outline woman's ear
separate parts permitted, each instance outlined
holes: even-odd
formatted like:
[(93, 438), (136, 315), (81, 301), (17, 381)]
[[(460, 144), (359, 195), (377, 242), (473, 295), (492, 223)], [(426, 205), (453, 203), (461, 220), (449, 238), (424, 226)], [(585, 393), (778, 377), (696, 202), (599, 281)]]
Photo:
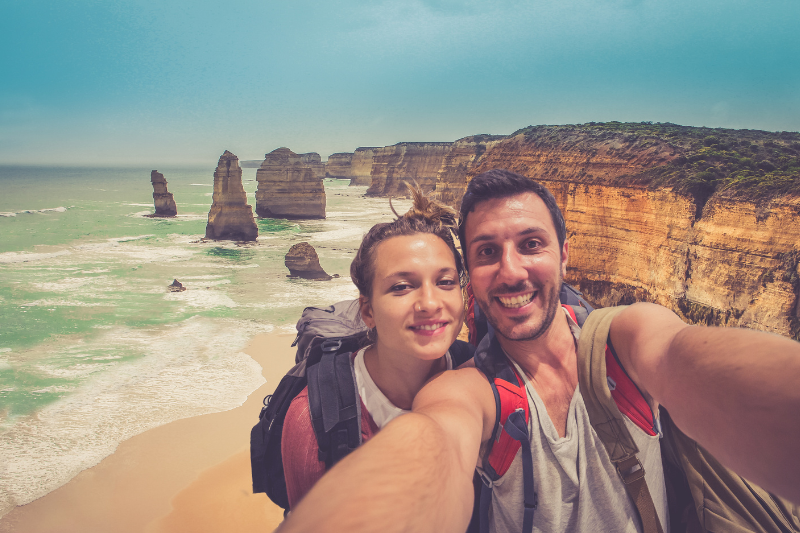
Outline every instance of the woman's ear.
[(369, 329), (373, 329), (375, 327), (375, 323), (374, 318), (372, 314), (372, 308), (368, 298), (362, 295), (359, 298), (360, 311), (362, 319)]

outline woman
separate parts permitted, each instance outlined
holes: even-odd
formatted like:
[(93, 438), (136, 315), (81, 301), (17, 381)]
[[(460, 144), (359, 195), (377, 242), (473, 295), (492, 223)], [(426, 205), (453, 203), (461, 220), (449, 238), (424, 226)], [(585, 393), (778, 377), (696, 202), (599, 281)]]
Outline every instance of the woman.
[[(466, 278), (461, 258), (455, 247), (450, 229), (454, 224), (454, 210), (424, 197), (418, 189), (411, 189), (414, 204), (407, 213), (390, 223), (377, 224), (366, 234), (351, 267), (351, 277), (360, 292), (361, 316), (370, 330), (369, 339), (371, 344), (355, 353), (353, 362), (357, 388), (361, 401), (363, 443), (394, 418), (410, 410), (415, 395), (431, 377), (454, 366), (448, 350), (461, 330), (464, 312), (461, 288)], [(307, 388), (293, 400), (287, 413), (282, 436), (282, 456), (290, 508), (294, 507), (325, 471), (325, 464), (318, 459), (318, 447), (310, 419)]]

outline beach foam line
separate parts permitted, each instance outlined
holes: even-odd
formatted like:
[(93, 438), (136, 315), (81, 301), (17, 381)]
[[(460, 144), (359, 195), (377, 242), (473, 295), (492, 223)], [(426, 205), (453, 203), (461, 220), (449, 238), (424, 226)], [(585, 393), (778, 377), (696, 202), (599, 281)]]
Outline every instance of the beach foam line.
[(46, 253), (18, 252), (10, 252), (0, 253), (0, 263), (10, 264), (37, 261), (70, 254), (70, 250), (61, 250), (61, 251)]

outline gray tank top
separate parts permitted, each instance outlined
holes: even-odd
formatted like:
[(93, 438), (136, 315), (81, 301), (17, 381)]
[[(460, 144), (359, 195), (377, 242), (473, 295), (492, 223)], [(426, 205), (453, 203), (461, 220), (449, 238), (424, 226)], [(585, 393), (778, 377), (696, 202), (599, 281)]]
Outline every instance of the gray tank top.
[[(524, 377), (530, 409), (529, 433), (531, 437), (535, 489), (538, 494), (538, 506), (534, 514), (533, 531), (548, 532), (642, 532), (642, 527), (638, 515), (602, 443), (592, 428), (579, 388), (575, 391), (570, 404), (565, 437), (560, 438), (541, 399), (521, 369), (516, 369)], [(499, 533), (518, 533), (522, 530), (523, 510), (523, 475), (520, 449), (507, 473), (494, 483), (493, 499), (490, 514), (491, 531)], [(623, 418), (640, 451), (638, 455), (645, 470), (645, 478), (665, 533), (670, 531), (659, 438), (647, 434), (627, 418)]]

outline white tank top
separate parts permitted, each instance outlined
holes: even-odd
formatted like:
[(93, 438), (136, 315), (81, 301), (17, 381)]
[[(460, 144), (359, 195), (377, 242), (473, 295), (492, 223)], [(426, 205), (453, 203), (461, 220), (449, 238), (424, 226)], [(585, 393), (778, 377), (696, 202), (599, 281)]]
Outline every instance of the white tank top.
[[(521, 369), (517, 366), (517, 370), (524, 379), (530, 407), (529, 431), (533, 464), (535, 489), (538, 494), (538, 505), (534, 514), (533, 531), (546, 532), (642, 532), (637, 512), (626, 491), (624, 486), (601, 441), (592, 428), (579, 388), (575, 390), (568, 412), (566, 435), (560, 438), (541, 399)], [(500, 533), (521, 532), (523, 517), (523, 475), (520, 449), (507, 473), (494, 483), (493, 498), (490, 514), (490, 531)], [(659, 437), (647, 434), (627, 418), (622, 416), (639, 450), (638, 456), (645, 470), (645, 478), (665, 533), (670, 530)]]

